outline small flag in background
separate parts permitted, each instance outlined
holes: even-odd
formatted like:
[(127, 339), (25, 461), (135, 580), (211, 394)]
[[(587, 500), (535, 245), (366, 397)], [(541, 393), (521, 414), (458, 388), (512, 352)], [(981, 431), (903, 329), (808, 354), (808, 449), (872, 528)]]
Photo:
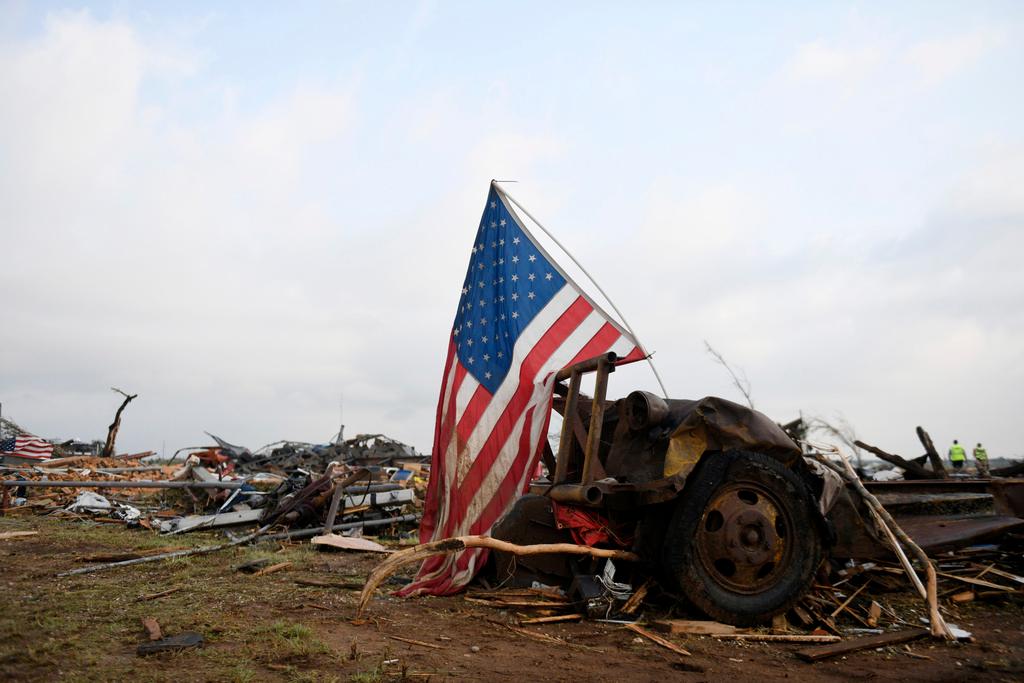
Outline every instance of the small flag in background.
[(42, 460), (49, 459), (52, 455), (54, 445), (35, 436), (28, 434), (18, 434), (13, 436), (0, 440), (0, 455), (10, 455), (25, 458)]
[[(430, 478), (420, 530), (421, 543), (463, 535), (486, 534), (528, 486), (548, 433), (555, 373), (564, 367), (614, 350), (625, 363), (646, 357), (638, 342), (607, 315), (560, 269), (530, 234), (499, 187), (493, 182), (475, 240), (450, 340), (437, 413)], [(400, 596), (450, 594), (466, 586), (486, 560), (486, 550), (473, 549), (424, 561), (413, 583), (399, 591)]]

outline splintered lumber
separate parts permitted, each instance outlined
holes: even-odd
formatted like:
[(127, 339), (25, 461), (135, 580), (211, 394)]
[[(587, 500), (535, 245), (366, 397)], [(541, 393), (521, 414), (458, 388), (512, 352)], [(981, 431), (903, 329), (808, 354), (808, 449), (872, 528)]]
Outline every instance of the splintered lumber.
[(622, 614), (630, 615), (634, 614), (646, 597), (653, 583), (653, 579), (647, 579), (629, 598), (623, 606), (621, 610)]
[(1015, 592), (1014, 588), (1009, 587), (983, 580), (975, 578), (942, 572), (936, 574), (941, 577), (954, 580), (973, 585), (1009, 592)]
[(424, 560), (428, 557), (458, 552), (471, 548), (485, 548), (514, 554), (518, 556), (545, 554), (569, 554), (628, 561), (639, 561), (640, 557), (629, 551), (593, 548), (569, 543), (539, 544), (522, 546), (485, 536), (461, 536), (422, 544), (396, 552), (385, 559), (372, 570), (361, 593), (357, 609), (357, 617), (362, 614), (369, 602), (375, 589), (402, 566)]
[(835, 617), (845, 609), (853, 600), (859, 594), (870, 584), (866, 582), (852, 594), (829, 615), (831, 617)]
[(696, 635), (729, 635), (737, 633), (741, 630), (734, 626), (713, 621), (672, 619), (652, 622), (649, 625), (652, 630), (673, 635), (689, 634)]
[(293, 581), (298, 585), (321, 588), (326, 588), (350, 590), (359, 590), (363, 585), (361, 581), (343, 582), (336, 582), (298, 578)]
[(293, 563), (289, 561), (286, 561), (269, 566), (258, 571), (252, 574), (253, 577), (258, 577), (278, 572), (291, 567)]
[(505, 608), (509, 607), (528, 608), (565, 608), (569, 607), (568, 603), (532, 600), (507, 600), (499, 598), (492, 598), (484, 599), (467, 596), (463, 599), (469, 602), (480, 604), (485, 604), (494, 607)]
[(520, 625), (528, 625), (576, 621), (580, 620), (584, 617), (580, 614), (564, 614), (562, 615), (546, 616), (520, 620)]
[(841, 641), (840, 636), (830, 635), (781, 634), (741, 633), (733, 634), (716, 634), (712, 637), (723, 640), (740, 640), (762, 642), (774, 642), (797, 643), (803, 642), (824, 643), (835, 643)]
[(408, 638), (390, 634), (385, 634), (388, 638), (402, 642), (432, 649), (444, 649), (442, 646)]
[(854, 639), (796, 651), (796, 655), (801, 659), (808, 662), (816, 662), (829, 658), (849, 654), (863, 650), (905, 643), (922, 638), (928, 635), (927, 631), (915, 628)]
[(904, 470), (908, 478), (919, 479), (934, 479), (941, 478), (937, 474), (913, 461), (905, 459), (899, 455), (891, 454), (876, 447), (859, 440), (854, 442), (857, 447), (872, 453), (881, 459)]
[[(914, 585), (926, 600), (929, 611), (929, 620), (932, 636), (950, 640), (956, 639), (940, 614), (938, 606), (936, 570), (923, 550), (905, 533), (875, 496), (868, 491), (857, 475), (845, 453), (839, 451), (844, 467), (839, 467), (820, 454), (815, 455), (816, 459), (837, 473), (849, 484), (853, 485), (861, 495), (879, 526), (886, 535), (893, 549)], [(900, 542), (912, 551), (925, 570), (927, 578), (927, 588), (923, 586), (901, 546)]]
[(930, 436), (921, 426), (917, 426), (916, 432), (922, 444), (925, 448), (933, 469), (937, 475), (943, 478), (947, 478), (948, 476), (941, 458), (937, 452)]
[(0, 540), (8, 540), (18, 538), (30, 537), (38, 534), (38, 531), (9, 531), (0, 533)]
[(515, 633), (542, 642), (559, 645), (565, 645), (567, 642), (562, 639), (545, 633), (517, 627), (509, 624), (503, 624), (506, 628)]
[(683, 656), (691, 656), (691, 653), (672, 642), (646, 630), (635, 624), (628, 624), (626, 628), (648, 639), (657, 644)]

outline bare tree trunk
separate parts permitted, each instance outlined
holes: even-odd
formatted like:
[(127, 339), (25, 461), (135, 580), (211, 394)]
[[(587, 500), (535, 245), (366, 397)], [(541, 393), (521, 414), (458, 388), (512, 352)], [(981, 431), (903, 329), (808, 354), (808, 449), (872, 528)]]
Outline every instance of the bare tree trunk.
[(935, 448), (931, 438), (927, 432), (920, 425), (916, 429), (917, 434), (927, 453), (933, 469), (940, 479), (949, 477), (942, 460)]
[(858, 440), (854, 443), (859, 447), (877, 456), (883, 460), (903, 469), (906, 474), (908, 479), (936, 479), (941, 477), (935, 473), (912, 461), (904, 459), (900, 456), (888, 453), (876, 447), (870, 445)]
[(114, 447), (117, 435), (119, 430), (122, 412), (125, 408), (133, 399), (137, 397), (137, 394), (131, 395), (117, 388), (112, 388), (112, 390), (124, 396), (124, 400), (116, 412), (113, 423), (109, 426), (107, 438), (102, 453), (102, 457), (107, 458), (112, 457), (114, 453)]

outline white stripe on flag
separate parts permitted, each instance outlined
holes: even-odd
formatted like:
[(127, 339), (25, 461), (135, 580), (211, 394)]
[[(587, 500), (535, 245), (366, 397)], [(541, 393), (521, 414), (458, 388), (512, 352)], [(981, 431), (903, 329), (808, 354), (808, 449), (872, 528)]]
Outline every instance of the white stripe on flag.
[[(525, 416), (531, 406), (538, 405), (550, 390), (550, 383), (534, 384), (532, 395), (524, 409), (516, 418), (515, 426), (501, 446), (500, 454), (488, 471), (477, 492), (475, 493), (464, 520), (460, 522), (458, 536), (467, 533), (470, 525), (474, 523), (494, 496), (516, 458)], [(593, 310), (555, 351), (545, 363), (537, 374), (537, 378), (544, 378), (565, 366), (605, 323), (604, 317)]]

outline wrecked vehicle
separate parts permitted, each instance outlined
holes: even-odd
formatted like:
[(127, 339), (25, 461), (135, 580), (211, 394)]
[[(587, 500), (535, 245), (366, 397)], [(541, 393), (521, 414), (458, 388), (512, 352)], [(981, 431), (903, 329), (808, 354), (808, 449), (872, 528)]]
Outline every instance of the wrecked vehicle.
[[(777, 424), (759, 412), (720, 398), (693, 400), (664, 399), (639, 390), (618, 401), (605, 400), (608, 376), (615, 368), (616, 355), (611, 353), (561, 370), (557, 375), (555, 409), (564, 417), (557, 458), (548, 447), (544, 459), (551, 478), (536, 481), (492, 531), (493, 537), (519, 544), (571, 542), (633, 549), (644, 561), (642, 569), (680, 591), (687, 599), (716, 620), (741, 625), (760, 623), (788, 609), (808, 591), (832, 535), (817, 502), (823, 485), (807, 468), (799, 448)], [(513, 585), (572, 583), (576, 591), (586, 570), (579, 560), (557, 555), (518, 557), (497, 551), (493, 562), (497, 581)], [(596, 372), (594, 397), (588, 400), (580, 392), (581, 377)]]

